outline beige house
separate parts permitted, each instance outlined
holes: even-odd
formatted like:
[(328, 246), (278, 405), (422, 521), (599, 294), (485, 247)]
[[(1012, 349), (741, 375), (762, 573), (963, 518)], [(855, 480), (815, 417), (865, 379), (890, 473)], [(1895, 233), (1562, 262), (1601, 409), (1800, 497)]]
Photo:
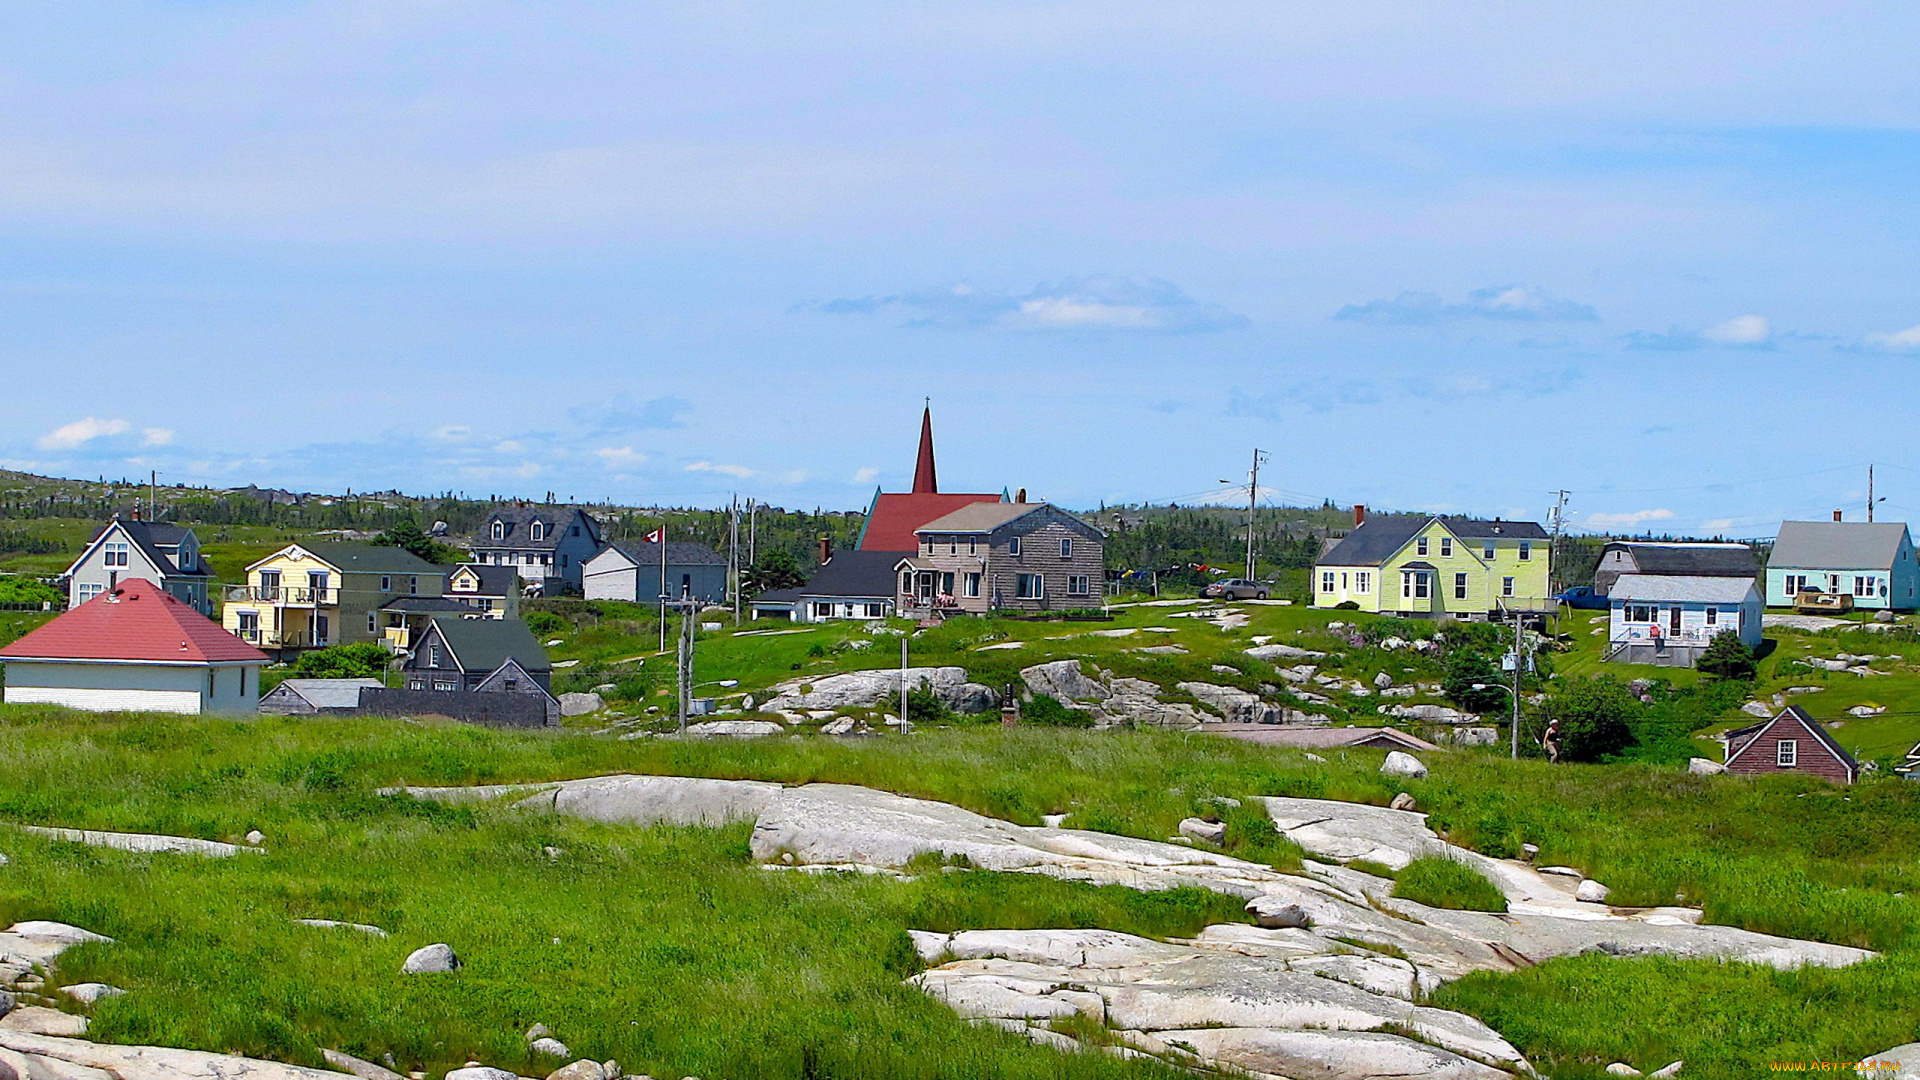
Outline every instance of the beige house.
[(247, 584), (226, 588), (221, 625), (244, 641), (264, 649), (291, 650), (384, 639), (386, 627), (382, 609), (402, 597), (433, 598), (444, 596), (447, 571), (399, 548), (347, 543), (294, 543), (247, 567)]
[(895, 610), (906, 616), (938, 616), (1006, 611), (1051, 611), (1100, 606), (1104, 593), (1104, 532), (1047, 503), (972, 503), (916, 529), (919, 550), (895, 564), (898, 583)]

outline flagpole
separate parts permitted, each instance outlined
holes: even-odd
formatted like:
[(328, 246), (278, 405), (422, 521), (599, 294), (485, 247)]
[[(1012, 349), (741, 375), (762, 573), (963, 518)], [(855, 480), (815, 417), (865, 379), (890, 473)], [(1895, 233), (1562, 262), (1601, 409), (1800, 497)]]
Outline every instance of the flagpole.
[(666, 637), (665, 608), (667, 597), (667, 569), (666, 546), (667, 531), (665, 515), (663, 511), (662, 522), (657, 532), (658, 543), (660, 552), (660, 581), (659, 590), (660, 612), (660, 642), (659, 651), (664, 654)]

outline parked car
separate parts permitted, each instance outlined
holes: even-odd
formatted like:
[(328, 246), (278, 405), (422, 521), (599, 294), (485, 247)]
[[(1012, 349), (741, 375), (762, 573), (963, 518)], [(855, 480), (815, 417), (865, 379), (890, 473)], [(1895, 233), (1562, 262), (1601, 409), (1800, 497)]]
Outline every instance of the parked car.
[(1584, 610), (1607, 610), (1610, 606), (1608, 597), (1597, 593), (1589, 586), (1575, 586), (1567, 589), (1556, 596), (1566, 607)]
[(1204, 588), (1202, 595), (1208, 598), (1221, 598), (1235, 600), (1258, 599), (1270, 599), (1270, 589), (1266, 584), (1243, 579), (1225, 579), (1211, 584)]

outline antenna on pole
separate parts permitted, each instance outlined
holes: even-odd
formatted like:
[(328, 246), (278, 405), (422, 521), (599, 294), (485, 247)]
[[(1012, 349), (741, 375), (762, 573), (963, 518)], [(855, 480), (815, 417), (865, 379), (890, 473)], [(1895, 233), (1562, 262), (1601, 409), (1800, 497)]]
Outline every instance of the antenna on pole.
[(1250, 581), (1255, 580), (1255, 520), (1257, 504), (1257, 482), (1259, 469), (1266, 456), (1256, 447), (1253, 452), (1248, 488), (1248, 503), (1245, 578)]

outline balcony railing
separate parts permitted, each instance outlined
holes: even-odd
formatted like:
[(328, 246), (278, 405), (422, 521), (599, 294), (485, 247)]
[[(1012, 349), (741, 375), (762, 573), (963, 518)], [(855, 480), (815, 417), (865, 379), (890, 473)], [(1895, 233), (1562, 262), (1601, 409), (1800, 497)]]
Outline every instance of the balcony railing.
[(333, 606), (338, 604), (339, 589), (335, 587), (239, 585), (226, 587), (224, 599), (228, 602), (249, 602), (304, 606), (313, 605)]
[(327, 646), (333, 643), (308, 631), (296, 630), (275, 631), (270, 629), (241, 627), (232, 632), (249, 644), (267, 648), (318, 648)]

